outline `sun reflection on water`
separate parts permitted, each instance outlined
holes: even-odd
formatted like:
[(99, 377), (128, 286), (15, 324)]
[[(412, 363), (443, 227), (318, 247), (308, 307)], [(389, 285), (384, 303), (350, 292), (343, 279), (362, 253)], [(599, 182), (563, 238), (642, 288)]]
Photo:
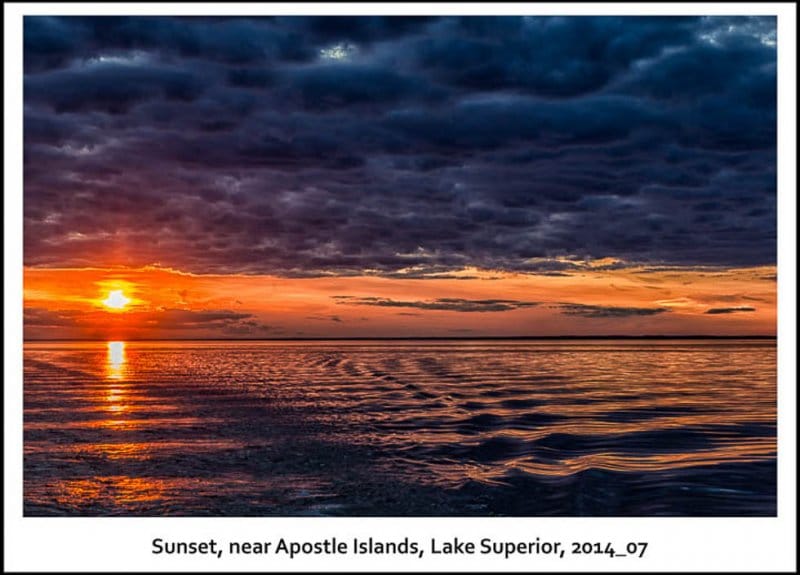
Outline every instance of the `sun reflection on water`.
[(107, 366), (106, 375), (108, 379), (117, 380), (123, 380), (126, 360), (125, 351), (125, 342), (121, 341), (112, 341), (107, 343), (108, 354), (107, 357)]
[[(112, 341), (107, 343), (106, 377), (110, 382), (105, 391), (105, 409), (110, 413), (112, 417), (117, 417), (127, 411), (129, 406), (126, 400), (127, 391), (126, 389), (127, 385), (124, 381), (126, 377), (126, 363), (125, 342), (121, 341)], [(115, 419), (111, 419), (104, 422), (106, 426), (117, 426), (122, 422)]]

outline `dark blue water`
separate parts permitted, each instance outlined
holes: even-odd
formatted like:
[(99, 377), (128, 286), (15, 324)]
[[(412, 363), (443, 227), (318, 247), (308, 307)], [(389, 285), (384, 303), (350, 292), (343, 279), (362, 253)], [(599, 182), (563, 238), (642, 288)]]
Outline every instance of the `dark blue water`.
[(720, 340), (621, 341), (203, 342), (25, 343), (25, 515), (473, 515), (556, 516), (776, 515), (776, 353), (774, 341)]

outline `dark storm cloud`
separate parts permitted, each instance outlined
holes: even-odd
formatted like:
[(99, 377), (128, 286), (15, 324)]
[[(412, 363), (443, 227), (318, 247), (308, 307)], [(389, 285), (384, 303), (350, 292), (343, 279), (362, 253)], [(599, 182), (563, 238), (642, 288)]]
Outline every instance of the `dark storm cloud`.
[(423, 69), (432, 71), (436, 76), (467, 89), (484, 89), (490, 86), (521, 90), (550, 97), (570, 97), (600, 90), (616, 77), (626, 72), (634, 62), (656, 55), (666, 47), (692, 42), (696, 24), (691, 18), (523, 18), (509, 17), (490, 19), (464, 17), (448, 21), (441, 34), (431, 35), (419, 40), (415, 56)]
[(437, 17), (407, 16), (394, 17), (374, 16), (353, 17), (349, 16), (311, 16), (300, 19), (290, 17), (277, 19), (278, 24), (301, 34), (315, 45), (323, 45), (335, 42), (349, 41), (368, 44), (374, 42), (422, 32), (431, 22), (437, 21)]
[(333, 296), (339, 304), (354, 305), (363, 305), (383, 307), (414, 308), (426, 310), (469, 312), (500, 312), (537, 306), (539, 302), (530, 302), (514, 300), (498, 299), (472, 300), (457, 298), (440, 298), (430, 301), (400, 301), (387, 298), (370, 297)]
[(669, 312), (669, 308), (653, 308), (619, 307), (594, 305), (572, 304), (562, 304), (557, 307), (566, 315), (577, 316), (592, 318), (622, 318), (640, 316), (649, 316)]
[(57, 71), (44, 75), (34, 75), (25, 81), (25, 96), (26, 102), (50, 107), (55, 113), (98, 111), (114, 114), (123, 114), (137, 104), (150, 99), (170, 101), (174, 100), (187, 102), (196, 99), (205, 86), (199, 77), (180, 70), (162, 69), (153, 67), (143, 68), (127, 65), (98, 64), (77, 70)]
[(738, 306), (740, 307), (717, 308), (711, 308), (704, 312), (706, 314), (710, 314), (714, 315), (719, 314), (726, 314), (742, 312), (752, 312), (756, 311), (756, 308), (747, 306)]
[(44, 17), (25, 17), (24, 26), (25, 72), (38, 72), (65, 66), (71, 62), (141, 52), (149, 53), (161, 60), (197, 60), (239, 65), (270, 62), (277, 59), (304, 60), (312, 56), (312, 47), (305, 47), (299, 30), (281, 29), (271, 25), (269, 19), (237, 19), (219, 20), (200, 18), (120, 17), (78, 17), (66, 18)]
[(300, 18), (26, 17), (24, 26), (25, 92), (24, 131), (25, 263), (34, 266), (83, 266), (103, 262), (125, 265), (157, 264), (200, 273), (269, 273), (292, 276), (373, 274), (407, 278), (440, 276), (468, 267), (552, 275), (573, 274), (594, 258), (617, 258), (616, 266), (732, 266), (776, 263), (776, 67), (774, 18), (489, 17), (451, 18)]

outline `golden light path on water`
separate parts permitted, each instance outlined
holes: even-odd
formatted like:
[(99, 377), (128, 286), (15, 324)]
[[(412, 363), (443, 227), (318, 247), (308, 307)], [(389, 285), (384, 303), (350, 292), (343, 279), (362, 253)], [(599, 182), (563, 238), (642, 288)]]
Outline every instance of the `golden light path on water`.
[(126, 392), (127, 386), (125, 382), (126, 372), (126, 344), (122, 341), (109, 341), (107, 345), (106, 378), (109, 383), (105, 393), (106, 409), (110, 413), (110, 417), (102, 422), (104, 426), (113, 427), (124, 425), (126, 420), (124, 418), (125, 414), (128, 409), (128, 404), (126, 400)]
[(108, 367), (107, 376), (108, 379), (117, 380), (124, 380), (124, 370), (126, 358), (125, 355), (125, 342), (119, 341), (112, 341), (107, 343), (108, 352), (107, 363)]

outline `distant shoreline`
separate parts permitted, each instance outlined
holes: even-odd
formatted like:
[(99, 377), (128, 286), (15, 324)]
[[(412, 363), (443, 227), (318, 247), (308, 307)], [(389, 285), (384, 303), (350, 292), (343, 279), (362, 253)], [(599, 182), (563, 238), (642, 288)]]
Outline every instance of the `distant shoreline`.
[[(777, 340), (777, 335), (643, 335), (639, 336), (625, 335), (580, 336), (570, 335), (563, 336), (422, 336), (400, 337), (297, 337), (275, 338), (140, 338), (123, 339), (118, 341), (177, 341), (220, 341), (224, 342), (255, 341), (400, 341), (482, 341), (486, 340), (499, 341), (598, 340), (744, 340)], [(101, 339), (88, 339), (58, 338), (56, 339), (23, 339), (23, 343), (54, 342), (102, 342), (111, 341), (111, 338)]]

